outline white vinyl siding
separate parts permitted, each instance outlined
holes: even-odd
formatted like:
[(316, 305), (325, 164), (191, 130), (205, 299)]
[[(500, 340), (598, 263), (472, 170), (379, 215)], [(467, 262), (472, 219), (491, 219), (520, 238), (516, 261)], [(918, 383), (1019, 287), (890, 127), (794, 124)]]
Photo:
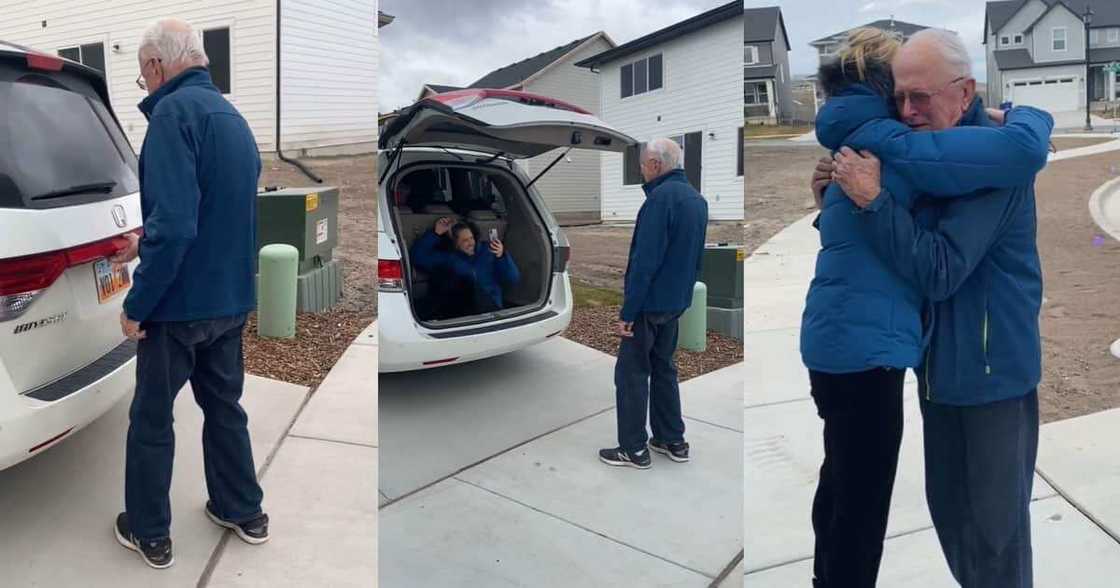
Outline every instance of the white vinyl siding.
[(1057, 4), (1034, 25), (1031, 51), (1033, 59), (1037, 63), (1060, 61), (1069, 61), (1083, 58), (1086, 45), (1088, 41), (1084, 25), (1080, 17), (1072, 13), (1061, 4)]
[(373, 66), (376, 20), (375, 3), (370, 0), (282, 0), (281, 12), (282, 120), (281, 138), (284, 149), (295, 149), (371, 143), (377, 131), (376, 71)]
[[(535, 184), (551, 212), (562, 222), (582, 222), (599, 220), (601, 206), (600, 190), (601, 156), (597, 151), (573, 149), (566, 159), (557, 164)], [(613, 46), (602, 38), (598, 38), (573, 52), (529, 82), (525, 87), (525, 91), (555, 98), (580, 106), (598, 115), (600, 111), (600, 76), (586, 68), (576, 67), (574, 63), (608, 50)], [(527, 161), (525, 168), (531, 178), (548, 166), (559, 154), (561, 150), (554, 150)]]
[[(742, 95), (743, 91), (742, 67), (743, 21), (742, 17), (716, 24), (648, 49), (643, 53), (601, 66), (603, 104), (602, 119), (641, 141), (699, 131), (702, 137), (702, 194), (708, 199), (710, 216), (714, 220), (740, 220), (744, 217), (743, 200), (744, 186), (743, 177), (737, 175), (737, 130), (743, 123)], [(602, 185), (604, 221), (633, 221), (645, 197), (640, 186), (626, 186), (623, 182), (623, 153), (603, 153)], [(619, 99), (620, 69), (622, 65), (656, 53), (664, 55), (665, 91), (633, 99)]]

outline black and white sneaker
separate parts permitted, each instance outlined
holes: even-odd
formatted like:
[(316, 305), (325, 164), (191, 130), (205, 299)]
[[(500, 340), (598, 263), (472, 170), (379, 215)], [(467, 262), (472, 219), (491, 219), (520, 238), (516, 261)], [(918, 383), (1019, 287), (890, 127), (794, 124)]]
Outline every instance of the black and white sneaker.
[(689, 444), (683, 441), (674, 443), (665, 443), (655, 439), (650, 439), (649, 446), (652, 450), (665, 455), (675, 462), (687, 462), (690, 460), (689, 455)]
[(649, 451), (645, 449), (634, 453), (630, 453), (619, 447), (618, 448), (602, 449), (599, 452), (599, 459), (604, 463), (614, 466), (627, 466), (642, 469), (647, 469), (651, 467), (651, 459)]
[(114, 534), (118, 542), (125, 547), (140, 554), (145, 563), (154, 569), (164, 569), (169, 567), (174, 563), (171, 539), (167, 538), (152, 540), (139, 540), (131, 533), (128, 521), (127, 514), (122, 512), (117, 516), (114, 526)]
[(261, 544), (267, 542), (270, 538), (268, 529), (269, 521), (268, 515), (263, 513), (251, 520), (241, 523), (236, 523), (222, 519), (212, 510), (211, 503), (208, 501), (205, 508), (206, 514), (211, 521), (218, 525), (231, 530), (242, 540), (247, 543), (255, 545)]

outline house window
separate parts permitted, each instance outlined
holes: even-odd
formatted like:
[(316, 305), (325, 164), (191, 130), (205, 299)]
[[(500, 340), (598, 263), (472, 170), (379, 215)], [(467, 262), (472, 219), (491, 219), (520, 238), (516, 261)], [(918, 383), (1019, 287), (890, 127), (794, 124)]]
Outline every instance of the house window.
[(744, 47), (744, 61), (745, 65), (754, 65), (759, 63), (758, 48), (755, 46), (748, 45)]
[(663, 59), (661, 53), (653, 56), (622, 66), (620, 78), (620, 93), (621, 99), (655, 90), (663, 87)]
[(203, 30), (202, 36), (204, 48), (210, 61), (209, 68), (213, 82), (223, 94), (231, 94), (231, 56), (230, 31), (228, 27)]
[(80, 63), (97, 70), (105, 74), (106, 70), (104, 45), (101, 43), (93, 43), (64, 48), (58, 51), (59, 56)]
[(739, 127), (737, 130), (737, 176), (744, 176), (744, 127)]
[(779, 64), (778, 67), (779, 78), (782, 84), (783, 83), (784, 84), (786, 80), (785, 81), (784, 70), (782, 64)]
[(1002, 46), (1003, 45), (1009, 45), (1010, 43), (1010, 38), (1007, 36), (1002, 36), (1000, 40)]
[(1090, 41), (1091, 45), (1095, 45), (1099, 44), (1100, 40), (1099, 39), (1099, 35), (1100, 31), (1096, 29), (1092, 29), (1090, 32)]
[(624, 153), (624, 185), (638, 185), (644, 183), (641, 172), (640, 165), (641, 154), (646, 143), (639, 143), (628, 147)]
[(1060, 27), (1052, 29), (1052, 50), (1056, 52), (1063, 52), (1067, 51), (1067, 29), (1063, 27)]
[(1014, 42), (1017, 46), (1018, 45), (1023, 43), (1023, 36), (1022, 34), (1018, 34), (1014, 36)]
[(769, 100), (767, 86), (765, 82), (752, 82), (744, 84), (744, 100), (746, 105), (769, 105)]
[(1116, 28), (1111, 28), (1107, 30), (1107, 39), (1108, 43), (1113, 43), (1120, 42), (1120, 29)]

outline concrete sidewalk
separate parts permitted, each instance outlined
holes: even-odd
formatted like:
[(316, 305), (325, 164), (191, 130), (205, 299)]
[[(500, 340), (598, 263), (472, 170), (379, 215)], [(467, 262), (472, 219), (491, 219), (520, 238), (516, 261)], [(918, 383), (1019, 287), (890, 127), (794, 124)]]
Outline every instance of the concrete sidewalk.
[[(597, 460), (596, 449), (613, 444), (616, 436), (611, 381), (614, 358), (561, 338), (502, 358), (458, 367), (439, 376), (438, 371), (383, 379), (381, 415), (385, 415), (384, 445), (409, 446), (408, 463), (398, 459), (382, 468), (381, 579), (384, 588), (411, 586), (709, 586), (734, 563), (741, 547), (742, 406), (743, 370), (741, 364), (688, 381), (681, 386), (688, 438), (693, 448), (693, 461), (681, 465), (655, 454), (652, 470), (607, 467)], [(425, 425), (421, 418), (433, 415), (436, 425)]]
[[(808, 286), (813, 274), (819, 236), (809, 215), (772, 238), (745, 261), (746, 298), (745, 371), (751, 375), (746, 392), (744, 421), (745, 587), (756, 588), (808, 585), (812, 569), (813, 537), (810, 520), (811, 503), (823, 454), (821, 424), (810, 396), (807, 373), (799, 358), (799, 325)], [(1097, 587), (1113, 586), (1120, 569), (1120, 504), (1114, 499), (1120, 492), (1120, 462), (1115, 459), (1116, 430), (1120, 429), (1120, 410), (1044, 425), (1032, 506), (1036, 581), (1039, 587), (1066, 585)], [(907, 379), (906, 424), (880, 580), (881, 586), (955, 586), (939, 550), (924, 498), (920, 421), (912, 372)]]
[(242, 402), (247, 412), (256, 463), (265, 493), (264, 508), (271, 516), (272, 541), (260, 546), (248, 546), (208, 520), (203, 513), (206, 495), (199, 438), (202, 417), (189, 388), (180, 392), (175, 405), (177, 444), (171, 495), (173, 511), (172, 531), (176, 563), (168, 570), (153, 570), (144, 565), (136, 554), (119, 546), (112, 534), (112, 520), (123, 507), (124, 439), (128, 424), (129, 395), (98, 421), (42, 455), (0, 473), (0, 504), (4, 532), (0, 540), (0, 568), (5, 586), (376, 586), (376, 367), (376, 344), (354, 346), (313, 396), (303, 387), (249, 375)]

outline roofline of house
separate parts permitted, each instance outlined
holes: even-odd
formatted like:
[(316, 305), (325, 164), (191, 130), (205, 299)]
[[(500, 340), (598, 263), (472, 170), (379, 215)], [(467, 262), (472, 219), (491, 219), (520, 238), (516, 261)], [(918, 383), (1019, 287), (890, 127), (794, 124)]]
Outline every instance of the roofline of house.
[(586, 38), (578, 45), (569, 51), (560, 56), (555, 60), (539, 70), (532, 75), (515, 85), (525, 86), (543, 75), (548, 71), (555, 67), (570, 55), (585, 47), (596, 40), (601, 38), (607, 42), (613, 50), (618, 44), (604, 31), (601, 30)]
[(643, 36), (576, 63), (576, 67), (585, 67), (591, 69), (603, 64), (608, 63), (679, 37), (701, 30), (715, 24), (743, 15), (743, 4), (741, 0), (736, 0)]
[(1042, 13), (1024, 29), (1024, 32), (1031, 32), (1035, 26), (1053, 10), (1060, 5), (1076, 17), (1080, 19), (1080, 15), (1079, 15), (1061, 0), (1057, 0), (1052, 4), (1050, 4), (1046, 10)]

